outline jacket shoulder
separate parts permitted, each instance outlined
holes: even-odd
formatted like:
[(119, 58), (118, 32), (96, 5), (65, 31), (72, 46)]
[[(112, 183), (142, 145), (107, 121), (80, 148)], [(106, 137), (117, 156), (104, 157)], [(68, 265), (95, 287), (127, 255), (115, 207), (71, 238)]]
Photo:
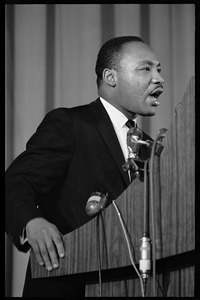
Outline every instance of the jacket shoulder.
[(53, 119), (72, 118), (84, 118), (84, 117), (88, 118), (92, 113), (93, 109), (96, 109), (101, 104), (98, 98), (96, 100), (90, 103), (82, 105), (71, 107), (62, 107), (56, 108), (50, 111), (45, 115), (44, 119), (46, 120), (46, 119), (50, 120)]

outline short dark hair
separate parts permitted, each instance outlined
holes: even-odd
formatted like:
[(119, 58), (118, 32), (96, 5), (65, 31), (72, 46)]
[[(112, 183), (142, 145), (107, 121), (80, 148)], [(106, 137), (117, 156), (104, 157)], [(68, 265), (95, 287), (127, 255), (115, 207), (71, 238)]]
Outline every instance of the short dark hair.
[(134, 36), (122, 36), (120, 37), (113, 38), (109, 40), (104, 44), (103, 45), (99, 51), (97, 58), (95, 70), (97, 77), (97, 86), (99, 87), (102, 80), (102, 73), (105, 68), (114, 69), (118, 70), (120, 66), (119, 64), (121, 59), (123, 55), (123, 45), (132, 42), (144, 42), (140, 37)]

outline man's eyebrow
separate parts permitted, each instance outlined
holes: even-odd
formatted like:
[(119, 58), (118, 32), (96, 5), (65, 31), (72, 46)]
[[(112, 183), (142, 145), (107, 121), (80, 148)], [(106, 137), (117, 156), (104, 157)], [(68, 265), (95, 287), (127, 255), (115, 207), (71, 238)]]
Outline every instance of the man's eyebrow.
[(152, 66), (153, 65), (155, 64), (157, 67), (161, 67), (161, 65), (159, 61), (144, 60), (143, 60), (139, 62), (140, 65), (144, 64), (148, 64)]

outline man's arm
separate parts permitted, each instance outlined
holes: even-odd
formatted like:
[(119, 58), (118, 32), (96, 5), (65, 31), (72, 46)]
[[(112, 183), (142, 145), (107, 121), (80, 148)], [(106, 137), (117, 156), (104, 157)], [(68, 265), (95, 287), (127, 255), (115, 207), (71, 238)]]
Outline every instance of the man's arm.
[(49, 268), (49, 262), (46, 258), (48, 254), (51, 259), (51, 265), (56, 264), (55, 257), (55, 252), (64, 253), (62, 240), (62, 236), (56, 227), (43, 218), (43, 215), (37, 207), (39, 203), (36, 203), (36, 195), (43, 195), (50, 190), (65, 173), (70, 161), (73, 149), (73, 126), (72, 121), (63, 110), (58, 109), (48, 114), (43, 121), (36, 132), (31, 138), (27, 144), (27, 149), (11, 164), (6, 173), (6, 231), (13, 242), (19, 250), (27, 251), (27, 248), (20, 244), (20, 237), (26, 227), (28, 241), (35, 251), (40, 253), (41, 258), (37, 255), (40, 263), (42, 263), (41, 257), (45, 265)]

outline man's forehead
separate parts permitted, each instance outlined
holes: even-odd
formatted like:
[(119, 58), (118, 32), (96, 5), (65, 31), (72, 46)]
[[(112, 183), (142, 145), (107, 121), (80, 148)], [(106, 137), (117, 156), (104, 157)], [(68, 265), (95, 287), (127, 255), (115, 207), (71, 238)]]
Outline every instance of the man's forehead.
[(161, 66), (161, 63), (157, 60), (142, 60), (138, 62), (138, 63), (142, 65), (145, 64), (152, 65)]
[(154, 51), (151, 47), (144, 43), (140, 42), (133, 42), (131, 43), (126, 45), (124, 49), (124, 58), (128, 58), (137, 60), (139, 62), (152, 62), (158, 64), (159, 64), (159, 62)]
[(154, 50), (148, 45), (142, 42), (131, 42), (124, 45), (124, 52), (128, 54), (129, 53), (136, 53), (141, 54), (141, 52), (147, 53), (150, 52), (148, 53), (153, 53), (155, 54)]

